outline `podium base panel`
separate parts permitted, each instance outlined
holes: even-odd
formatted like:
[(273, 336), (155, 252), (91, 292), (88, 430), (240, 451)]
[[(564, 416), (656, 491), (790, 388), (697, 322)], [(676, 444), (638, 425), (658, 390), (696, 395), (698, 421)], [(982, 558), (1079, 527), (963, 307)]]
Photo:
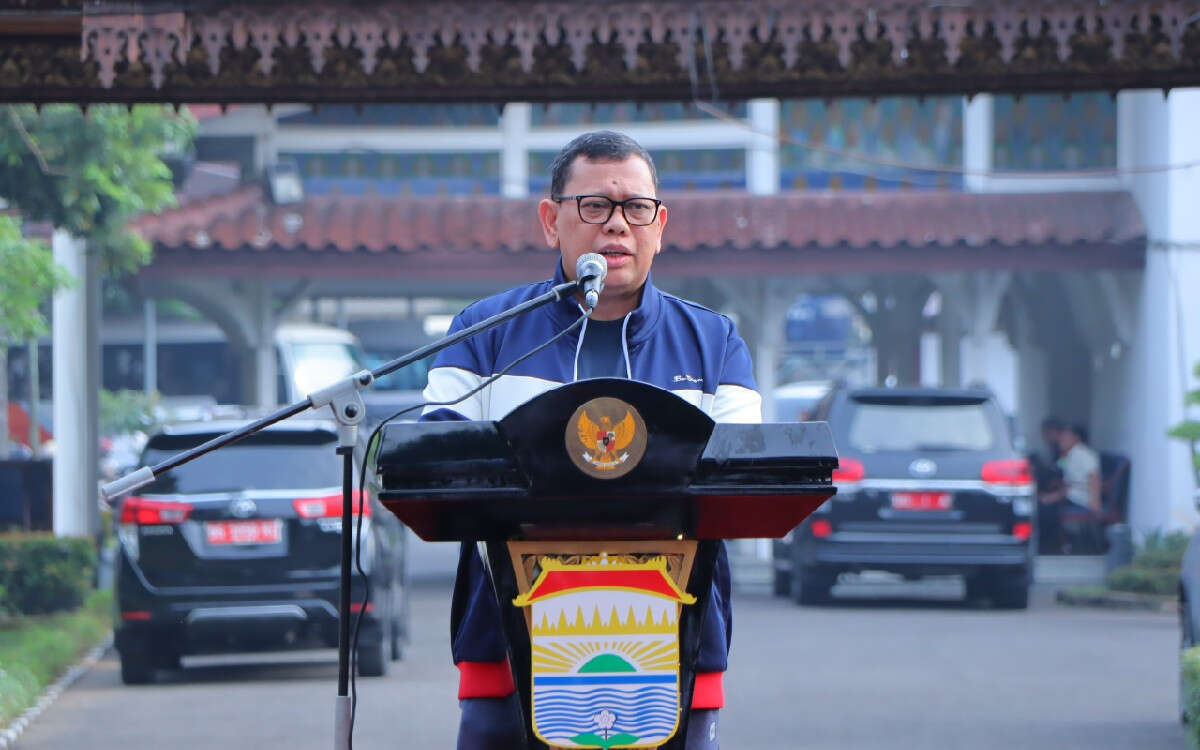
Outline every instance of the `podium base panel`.
[[(541, 572), (541, 561), (548, 559), (567, 565), (582, 563), (586, 559), (604, 555), (614, 563), (639, 564), (662, 558), (666, 561), (667, 574), (679, 589), (687, 590), (697, 552), (698, 542), (694, 540), (664, 540), (660, 538), (652, 540), (595, 541), (591, 540), (567, 541), (509, 541), (507, 545), (518, 590), (523, 594), (529, 592)], [(532, 632), (532, 607), (525, 607), (524, 614), (527, 628)], [(681, 746), (678, 732), (666, 745)], [(544, 745), (550, 750), (569, 750), (558, 745)], [(682, 720), (678, 729), (684, 730), (687, 722)], [(645, 746), (649, 749), (666, 746)]]

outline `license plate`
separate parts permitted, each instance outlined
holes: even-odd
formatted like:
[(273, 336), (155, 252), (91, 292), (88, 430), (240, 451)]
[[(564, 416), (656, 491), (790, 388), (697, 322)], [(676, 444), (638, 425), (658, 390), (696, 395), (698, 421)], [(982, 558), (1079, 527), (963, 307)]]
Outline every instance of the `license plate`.
[(893, 492), (891, 497), (893, 510), (920, 511), (942, 511), (952, 509), (952, 495), (947, 492)]
[(279, 543), (282, 537), (282, 521), (278, 519), (255, 519), (249, 520), (209, 522), (205, 524), (206, 541), (211, 545), (242, 545)]

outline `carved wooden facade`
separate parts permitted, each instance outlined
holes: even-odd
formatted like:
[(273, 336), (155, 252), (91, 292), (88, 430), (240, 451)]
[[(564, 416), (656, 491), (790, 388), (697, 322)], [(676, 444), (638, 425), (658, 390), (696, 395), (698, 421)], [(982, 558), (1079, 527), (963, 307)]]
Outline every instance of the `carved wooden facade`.
[(1030, 3), (1017, 0), (968, 0), (955, 6), (918, 0), (813, 2), (779, 0), (538, 2), (530, 0), (484, 0), (230, 3), (217, 1), (120, 3), (97, 0), (0, 0), (0, 101), (353, 102), (612, 100), (676, 100), (724, 98), (1099, 90), (1200, 86), (1200, 2), (1177, 0), (1121, 0)]

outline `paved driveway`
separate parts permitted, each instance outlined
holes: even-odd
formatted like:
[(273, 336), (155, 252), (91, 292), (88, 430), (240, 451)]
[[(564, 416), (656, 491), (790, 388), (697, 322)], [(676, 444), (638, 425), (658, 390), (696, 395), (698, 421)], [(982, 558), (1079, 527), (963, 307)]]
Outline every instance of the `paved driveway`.
[[(727, 678), (727, 707), (722, 720), (722, 746), (736, 750), (797, 748), (962, 748), (971, 750), (1140, 748), (1182, 750), (1186, 743), (1175, 719), (1178, 628), (1171, 614), (1064, 609), (1051, 604), (1048, 591), (1039, 591), (1029, 612), (1003, 612), (969, 607), (960, 602), (961, 586), (955, 582), (916, 584), (878, 582), (840, 586), (837, 605), (807, 610), (755, 590), (737, 594), (733, 666)], [(336, 666), (332, 650), (298, 656), (189, 660), (190, 667), (150, 687), (122, 687), (113, 654), (67, 692), (26, 733), (18, 745), (23, 750), (127, 750), (131, 748), (331, 748)], [(415, 595), (415, 641), (407, 659), (383, 679), (362, 679), (355, 744), (359, 748), (450, 748), (454, 746), (455, 670), (447, 661), (448, 584), (426, 583)]]

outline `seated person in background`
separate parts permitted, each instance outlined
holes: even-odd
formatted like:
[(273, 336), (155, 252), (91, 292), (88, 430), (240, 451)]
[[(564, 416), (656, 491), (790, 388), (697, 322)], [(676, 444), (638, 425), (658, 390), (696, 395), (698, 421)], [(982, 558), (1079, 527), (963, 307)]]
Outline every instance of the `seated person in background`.
[(1061, 475), (1058, 469), (1058, 461), (1062, 454), (1059, 445), (1059, 437), (1065, 426), (1063, 422), (1054, 416), (1048, 416), (1041, 422), (1041, 434), (1044, 445), (1042, 449), (1030, 453), (1028, 457), (1034, 473), (1038, 493), (1042, 494), (1055, 489), (1055, 483), (1061, 480)]
[(1101, 512), (1100, 491), (1101, 487), (1099, 458), (1097, 453), (1086, 444), (1086, 430), (1080, 425), (1070, 425), (1063, 428), (1059, 433), (1059, 447), (1062, 454), (1057, 463), (1063, 477), (1060, 485), (1040, 493), (1039, 519), (1042, 538), (1056, 546), (1062, 535), (1061, 517), (1064, 511), (1075, 510)]

